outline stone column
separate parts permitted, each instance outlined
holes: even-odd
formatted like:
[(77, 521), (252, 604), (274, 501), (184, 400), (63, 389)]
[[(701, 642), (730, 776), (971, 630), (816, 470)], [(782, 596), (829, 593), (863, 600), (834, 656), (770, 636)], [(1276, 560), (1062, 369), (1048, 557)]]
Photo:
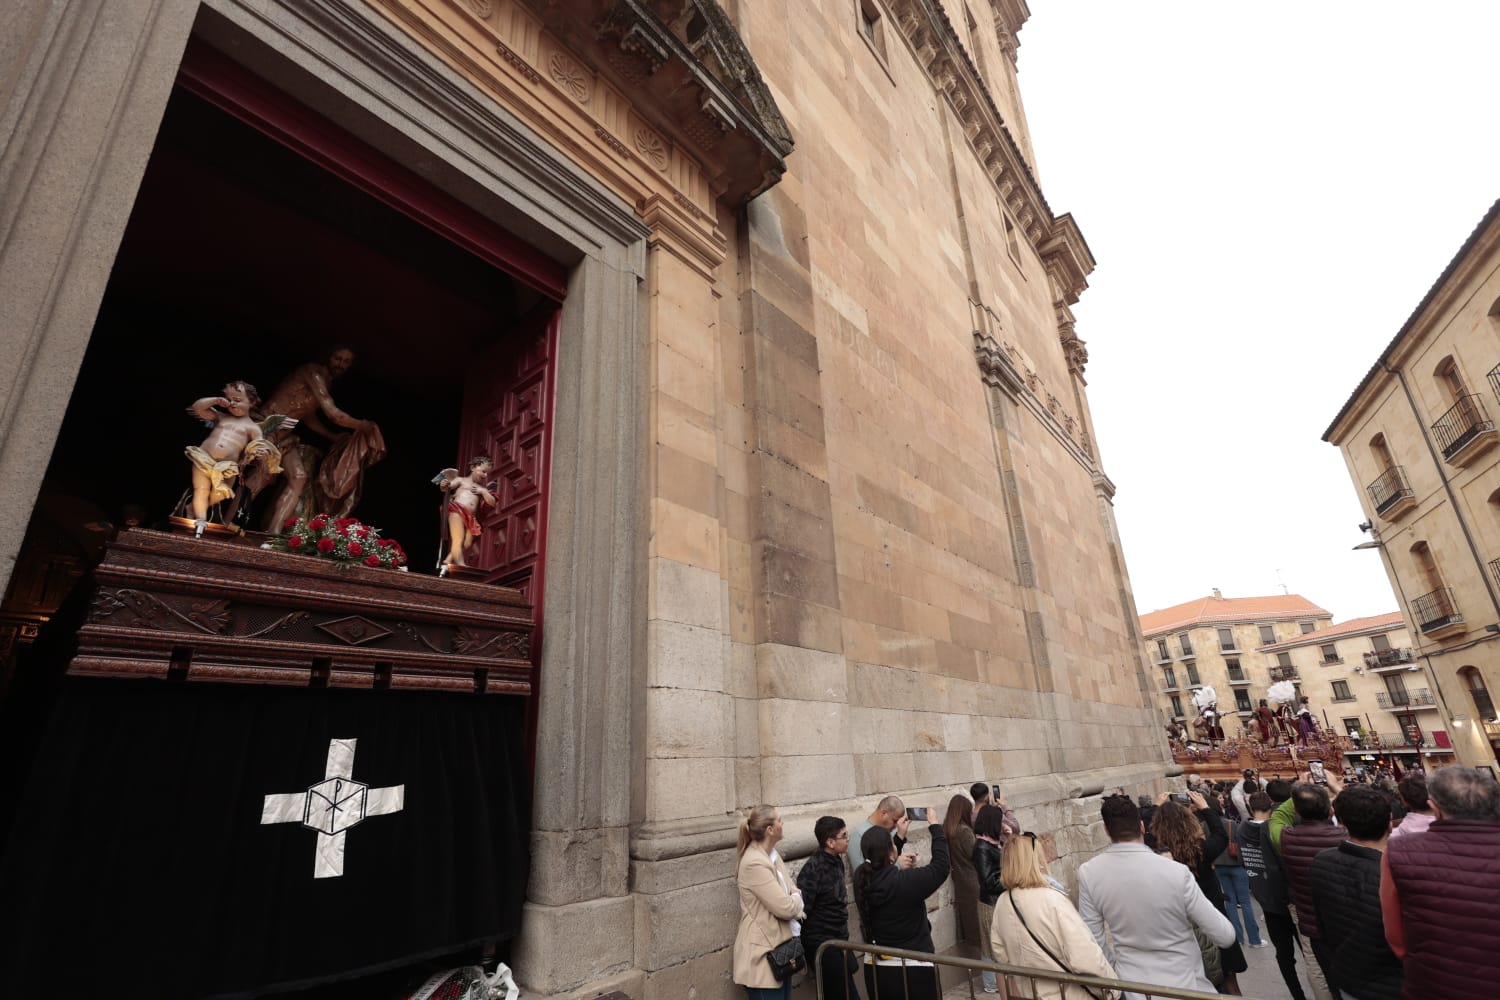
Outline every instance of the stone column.
[(9, 0), (0, 16), (0, 316), (0, 351), (8, 361), (0, 375), (0, 550), (0, 591), (7, 584), (26, 526), (166, 104), (198, 5), (196, 0)]

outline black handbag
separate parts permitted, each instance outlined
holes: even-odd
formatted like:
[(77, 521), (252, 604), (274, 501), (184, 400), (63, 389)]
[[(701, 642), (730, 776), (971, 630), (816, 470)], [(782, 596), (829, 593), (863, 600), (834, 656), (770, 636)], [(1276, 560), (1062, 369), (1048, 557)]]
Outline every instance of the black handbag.
[(774, 976), (780, 982), (785, 982), (797, 972), (806, 969), (807, 959), (799, 936), (793, 936), (767, 953), (767, 958)]

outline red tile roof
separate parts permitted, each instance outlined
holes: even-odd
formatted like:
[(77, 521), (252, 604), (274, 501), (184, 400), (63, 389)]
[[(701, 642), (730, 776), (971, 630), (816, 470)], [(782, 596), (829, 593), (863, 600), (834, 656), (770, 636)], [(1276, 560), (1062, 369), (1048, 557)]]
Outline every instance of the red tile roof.
[(1290, 639), (1259, 647), (1259, 651), (1268, 652), (1287, 650), (1301, 646), (1319, 644), (1345, 636), (1367, 631), (1388, 630), (1406, 626), (1401, 612), (1392, 612), (1385, 614), (1359, 618), (1328, 626)]
[(1142, 633), (1147, 637), (1196, 625), (1325, 617), (1331, 617), (1328, 612), (1299, 595), (1278, 595), (1242, 598), (1224, 598), (1210, 595), (1168, 608), (1142, 615), (1139, 620)]

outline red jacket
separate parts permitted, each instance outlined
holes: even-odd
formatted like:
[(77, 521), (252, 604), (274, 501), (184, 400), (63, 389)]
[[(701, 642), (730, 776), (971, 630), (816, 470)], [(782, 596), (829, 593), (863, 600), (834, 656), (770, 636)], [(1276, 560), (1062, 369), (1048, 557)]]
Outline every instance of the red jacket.
[(1284, 830), (1281, 837), (1281, 860), (1296, 913), (1297, 927), (1309, 939), (1318, 938), (1318, 928), (1309, 875), (1311, 866), (1318, 853), (1330, 847), (1336, 847), (1346, 839), (1347, 833), (1344, 828), (1327, 821), (1305, 821)]
[(1446, 1000), (1487, 1000), (1495, 996), (1500, 977), (1500, 822), (1435, 820), (1426, 832), (1390, 840), (1385, 855), (1399, 903), (1400, 923), (1405, 939), (1405, 998), (1442, 998)]

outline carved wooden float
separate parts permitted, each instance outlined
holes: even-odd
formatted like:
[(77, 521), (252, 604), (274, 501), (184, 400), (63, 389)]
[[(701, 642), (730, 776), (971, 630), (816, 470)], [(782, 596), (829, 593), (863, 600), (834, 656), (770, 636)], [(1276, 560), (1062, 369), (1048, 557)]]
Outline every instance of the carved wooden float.
[(70, 674), (233, 683), (526, 695), (530, 693), (532, 610), (516, 589), (362, 566), (342, 566), (321, 558), (265, 550), (247, 544), (130, 528), (112, 542), (94, 574), (96, 588), (87, 621), (78, 634), (78, 652), (69, 667)]

